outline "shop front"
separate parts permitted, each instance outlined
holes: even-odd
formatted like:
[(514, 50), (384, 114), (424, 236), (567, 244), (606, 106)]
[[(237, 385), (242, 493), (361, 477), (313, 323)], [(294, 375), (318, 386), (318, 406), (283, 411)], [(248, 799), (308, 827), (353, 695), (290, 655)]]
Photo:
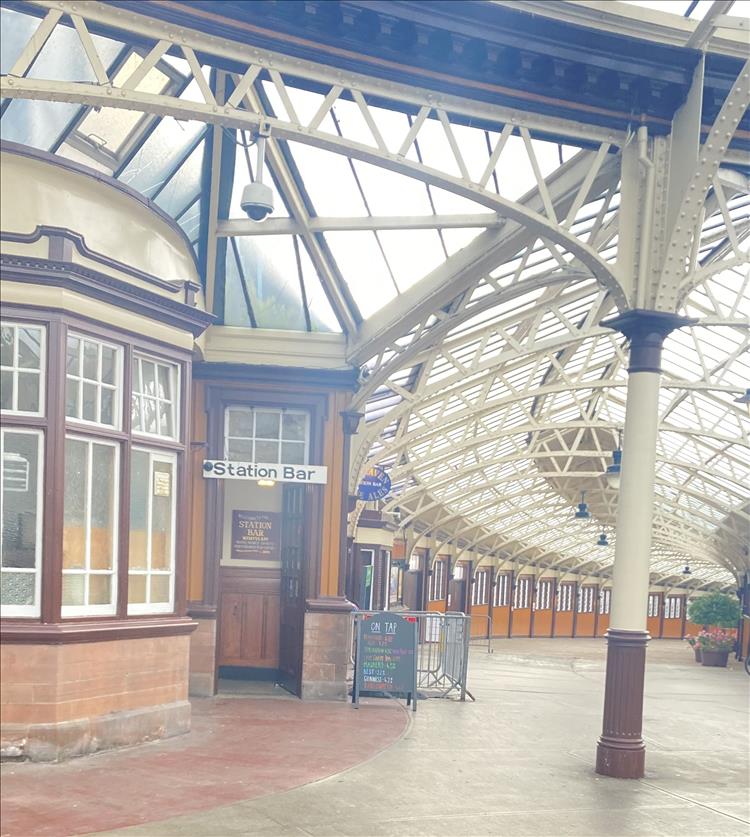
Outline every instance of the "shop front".
[(196, 364), (196, 436), (193, 445), (197, 460), (193, 481), (195, 506), (202, 503), (201, 525), (194, 535), (189, 612), (200, 621), (191, 673), (192, 688), (195, 694), (214, 694), (222, 679), (264, 680), (277, 683), (295, 695), (310, 697), (344, 697), (348, 656), (347, 640), (350, 605), (343, 593), (346, 552), (341, 536), (345, 510), (342, 489), (347, 439), (345, 405), (353, 383), (351, 372), (314, 372), (287, 368), (274, 370), (221, 363)]

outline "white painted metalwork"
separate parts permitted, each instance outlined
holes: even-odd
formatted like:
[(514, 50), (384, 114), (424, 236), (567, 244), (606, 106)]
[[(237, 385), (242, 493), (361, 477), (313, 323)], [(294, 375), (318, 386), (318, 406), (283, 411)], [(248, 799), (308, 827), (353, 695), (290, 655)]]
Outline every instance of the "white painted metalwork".
[[(410, 546), (422, 539), (482, 560), (607, 574), (614, 549), (594, 546), (599, 531), (613, 529), (618, 498), (602, 478), (625, 420), (626, 350), (622, 338), (598, 325), (609, 314), (637, 307), (682, 313), (700, 322), (667, 340), (660, 393), (651, 571), (653, 578), (688, 587), (732, 583), (732, 575), (749, 566), (750, 416), (737, 400), (750, 384), (750, 282), (748, 256), (750, 192), (740, 153), (729, 148), (750, 99), (750, 61), (745, 66), (701, 145), (702, 62), (670, 135), (653, 137), (635, 119), (627, 133), (472, 100), (318, 64), (161, 21), (110, 4), (36, 1), (43, 17), (28, 33), (0, 87), (11, 108), (17, 101), (79, 106), (79, 126), (95, 108), (122, 120), (129, 111), (144, 115), (123, 147), (144, 143), (147, 124), (201, 125), (211, 143), (207, 184), (175, 215), (201, 251), (208, 304), (222, 315), (223, 251), (233, 252), (252, 327), (278, 327), (258, 320), (242, 269), (241, 247), (293, 241), (308, 332), (315, 329), (304, 270), (314, 273), (324, 306), (346, 336), (348, 361), (362, 369), (361, 384), (351, 406), (367, 413), (361, 441), (353, 452), (350, 492), (368, 467), (379, 464), (388, 468), (395, 491), (383, 510), (397, 509)], [(702, 23), (613, 3), (514, 1), (513, 7), (608, 31), (748, 58), (739, 33), (720, 27), (732, 3), (717, 2)], [(234, 145), (239, 158), (262, 135), (279, 212), (260, 225), (223, 208), (222, 160)], [(61, 30), (76, 34), (86, 72), (74, 81), (64, 71), (34, 73), (35, 61)], [(68, 130), (50, 150), (99, 168), (126, 162), (123, 154), (90, 136)], [(107, 58), (106, 40), (91, 34), (102, 26), (138, 49), (127, 72)], [(574, 528), (572, 510), (581, 489), (586, 491), (593, 518), (589, 528)], [(205, 242), (183, 220), (200, 203)], [(370, 255), (381, 265), (376, 287), (368, 280)], [(173, 82), (162, 87), (150, 82), (158, 69)], [(164, 182), (153, 183), (147, 196), (163, 196)], [(687, 558), (694, 569), (688, 580), (678, 575)], [(136, 180), (146, 166), (118, 173)]]

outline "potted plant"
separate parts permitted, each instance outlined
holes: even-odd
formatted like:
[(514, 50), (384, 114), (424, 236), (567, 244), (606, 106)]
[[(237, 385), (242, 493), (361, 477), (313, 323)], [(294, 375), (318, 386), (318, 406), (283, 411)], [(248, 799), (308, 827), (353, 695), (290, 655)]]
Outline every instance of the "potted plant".
[(688, 609), (688, 619), (695, 624), (702, 625), (705, 631), (710, 627), (726, 628), (736, 628), (740, 615), (739, 603), (736, 598), (720, 592), (715, 592), (696, 597), (690, 601)]
[(726, 667), (729, 653), (733, 650), (736, 640), (734, 634), (722, 629), (715, 629), (700, 632), (697, 638), (697, 644), (700, 648), (703, 666)]
[(701, 653), (701, 648), (697, 641), (697, 637), (688, 634), (685, 638), (691, 648), (694, 652), (695, 660), (698, 664), (702, 662)]

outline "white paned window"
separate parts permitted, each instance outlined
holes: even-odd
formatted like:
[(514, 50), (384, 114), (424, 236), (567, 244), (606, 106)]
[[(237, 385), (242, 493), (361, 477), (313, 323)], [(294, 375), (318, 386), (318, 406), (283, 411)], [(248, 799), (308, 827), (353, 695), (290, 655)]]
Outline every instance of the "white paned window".
[(558, 612), (572, 611), (573, 607), (574, 591), (574, 583), (563, 583), (559, 585), (558, 598)]
[(648, 599), (648, 617), (658, 617), (660, 613), (660, 598), (659, 594), (649, 594)]
[(578, 596), (578, 613), (591, 613), (594, 611), (595, 591), (595, 586), (584, 586), (579, 589)]
[(176, 457), (172, 454), (133, 448), (131, 460), (129, 551), (128, 578), (128, 614), (137, 614), (171, 612), (174, 608), (174, 570), (176, 523)]
[(543, 580), (538, 582), (535, 603), (535, 610), (543, 610), (550, 609), (551, 605), (552, 587), (552, 581), (548, 580)]
[(39, 326), (3, 322), (0, 326), (0, 410), (25, 415), (43, 416), (44, 410), (45, 329)]
[(444, 599), (446, 595), (446, 564), (444, 560), (435, 560), (432, 571), (430, 601), (436, 601)]
[(67, 435), (65, 445), (65, 479), (63, 540), (62, 616), (91, 615), (111, 615), (116, 611), (118, 490), (119, 482), (119, 448), (115, 444)]
[(66, 417), (73, 420), (119, 429), (121, 423), (120, 410), (121, 350), (114, 345), (71, 332), (67, 336), (66, 353)]
[(178, 402), (179, 379), (177, 365), (141, 355), (133, 355), (131, 404), (132, 432), (140, 435), (170, 439), (177, 439), (179, 419), (177, 406)]
[(516, 584), (513, 605), (514, 609), (524, 609), (529, 607), (530, 595), (530, 578), (519, 578)]
[(0, 487), (0, 600), (3, 617), (39, 616), (42, 526), (43, 437), (40, 431), (7, 428), (0, 431), (0, 459), (2, 463), (2, 481)]
[(509, 579), (510, 577), (508, 573), (499, 573), (495, 581), (494, 605), (497, 606), (508, 606), (509, 602)]
[(472, 604), (479, 605), (483, 605), (488, 603), (488, 572), (485, 570), (481, 570), (476, 573), (472, 593)]
[(231, 406), (225, 410), (225, 458), (235, 461), (246, 461), (267, 464), (307, 464), (309, 451), (309, 415), (303, 411)]
[(672, 619), (680, 619), (682, 615), (682, 596), (667, 596), (665, 599), (665, 613), (664, 611), (665, 618)]
[(611, 588), (606, 588), (601, 590), (600, 589), (599, 604), (599, 614), (609, 614), (611, 605)]

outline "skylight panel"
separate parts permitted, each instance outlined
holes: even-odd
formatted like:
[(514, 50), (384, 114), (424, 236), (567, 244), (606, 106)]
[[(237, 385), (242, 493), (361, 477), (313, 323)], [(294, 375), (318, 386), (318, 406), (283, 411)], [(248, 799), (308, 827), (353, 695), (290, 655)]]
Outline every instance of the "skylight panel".
[(166, 182), (173, 169), (175, 161), (205, 128), (203, 123), (195, 121), (179, 121), (166, 115), (159, 122), (154, 130), (137, 151), (120, 176), (120, 180), (149, 197)]
[(59, 102), (51, 102), (23, 99), (11, 100), (0, 122), (0, 138), (4, 141), (13, 141), (46, 151), (52, 148), (60, 138), (67, 126), (80, 110), (78, 105)]
[(200, 142), (185, 161), (159, 192), (155, 199), (156, 204), (166, 212), (174, 217), (180, 214), (194, 199), (200, 192), (201, 177), (205, 144)]
[(303, 173), (303, 185), (312, 202), (315, 214), (319, 216), (342, 217), (365, 217), (368, 213), (359, 191), (347, 158), (341, 155), (296, 142), (289, 142), (288, 144), (299, 171)]
[[(116, 157), (124, 144), (139, 124), (150, 118), (141, 112), (112, 108), (90, 108), (74, 133), (95, 146), (104, 149)], [(146, 75), (138, 86), (138, 91), (153, 94), (162, 94), (172, 83), (170, 77), (155, 66)], [(114, 76), (113, 85), (118, 88), (143, 63), (143, 58), (136, 53), (131, 53)]]

